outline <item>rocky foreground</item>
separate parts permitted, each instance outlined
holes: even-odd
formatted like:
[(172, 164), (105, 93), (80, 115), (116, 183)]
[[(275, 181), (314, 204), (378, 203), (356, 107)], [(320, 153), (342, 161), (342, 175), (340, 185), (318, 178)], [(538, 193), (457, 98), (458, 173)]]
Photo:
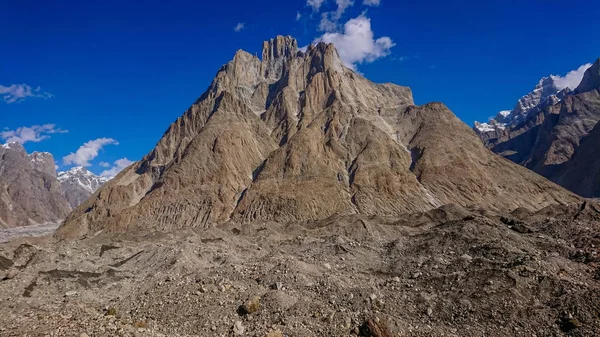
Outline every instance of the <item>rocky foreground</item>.
[(522, 209), (501, 216), (451, 205), (427, 212), (391, 218), (358, 215), (334, 216), (324, 220), (283, 224), (272, 222), (240, 226), (230, 224), (208, 229), (188, 229), (169, 234), (138, 236), (96, 234), (74, 241), (57, 242), (50, 238), (25, 238), (0, 245), (0, 336), (354, 336), (596, 336), (600, 334), (600, 207), (585, 203), (574, 206), (552, 206), (532, 214)]

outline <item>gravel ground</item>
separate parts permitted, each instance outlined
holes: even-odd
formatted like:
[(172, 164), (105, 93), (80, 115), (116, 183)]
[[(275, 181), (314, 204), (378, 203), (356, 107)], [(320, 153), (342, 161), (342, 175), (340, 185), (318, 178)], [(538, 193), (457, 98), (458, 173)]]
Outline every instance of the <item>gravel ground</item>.
[(49, 238), (18, 239), (0, 246), (0, 335), (7, 336), (351, 336), (598, 336), (600, 332), (600, 274), (598, 252), (600, 245), (600, 215), (592, 206), (547, 208), (533, 215), (521, 210), (501, 216), (449, 206), (425, 213), (410, 214), (400, 218), (341, 216), (315, 222), (289, 223), (232, 224), (218, 228), (185, 230), (169, 234), (150, 234), (140, 237), (98, 235), (75, 241), (56, 242)]

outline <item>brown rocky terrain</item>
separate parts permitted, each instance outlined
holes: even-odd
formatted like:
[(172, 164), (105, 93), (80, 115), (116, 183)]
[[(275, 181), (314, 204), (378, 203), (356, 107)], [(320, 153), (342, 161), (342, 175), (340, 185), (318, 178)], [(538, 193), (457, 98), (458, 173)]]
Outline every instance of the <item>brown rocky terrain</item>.
[(55, 164), (52, 156), (48, 153), (40, 153), (36, 152), (29, 155), (19, 142), (0, 146), (0, 229), (41, 224), (62, 221), (72, 209), (62, 195), (60, 184), (56, 178)]
[(597, 204), (584, 203), (573, 206), (549, 206), (537, 212), (529, 212), (521, 208), (502, 214), (450, 205), (438, 209), (392, 217), (357, 215), (337, 215), (321, 220), (229, 224), (210, 228), (189, 228), (171, 232), (140, 235), (102, 233), (82, 240), (56, 242), (53, 238), (19, 239), (0, 246), (0, 335), (9, 336), (419, 336), (597, 336), (600, 331), (600, 214)]
[(599, 164), (594, 154), (600, 148), (600, 144), (594, 132), (600, 118), (600, 58), (586, 72), (580, 85), (571, 93), (567, 95), (558, 103), (533, 111), (520, 123), (509, 126), (502, 130), (496, 130), (492, 133), (482, 133), (481, 137), (485, 144), (493, 151), (536, 172), (576, 193), (585, 197), (596, 197), (600, 196)]
[(415, 107), (410, 89), (390, 84), (373, 84), (343, 65), (333, 45), (319, 44), (299, 52), (294, 38), (278, 37), (264, 44), (262, 60), (241, 50), (218, 73), (208, 90), (167, 130), (153, 151), (97, 190), (93, 196), (73, 211), (53, 236), (15, 239), (0, 245), (0, 335), (5, 336), (344, 336), (597, 336), (600, 332), (600, 206), (577, 196), (525, 168), (488, 151), (474, 132), (439, 102)]
[(425, 211), (450, 203), (481, 207), (496, 211), (509, 211), (519, 207), (536, 210), (551, 204), (566, 204), (578, 202), (578, 198), (530, 171), (490, 153), (471, 130), (440, 102), (414, 107), (410, 89), (392, 84), (374, 84), (343, 65), (334, 46), (321, 43), (302, 52), (293, 38), (280, 36), (264, 44), (262, 59), (239, 50), (233, 60), (221, 68), (209, 88), (165, 133), (153, 151), (98, 190), (89, 200), (74, 210), (57, 233), (57, 237), (72, 238), (99, 231), (112, 232), (146, 233), (157, 230), (168, 231), (189, 227), (209, 227), (231, 221), (239, 223), (274, 221), (318, 220), (334, 215), (358, 215), (397, 216), (406, 212)]

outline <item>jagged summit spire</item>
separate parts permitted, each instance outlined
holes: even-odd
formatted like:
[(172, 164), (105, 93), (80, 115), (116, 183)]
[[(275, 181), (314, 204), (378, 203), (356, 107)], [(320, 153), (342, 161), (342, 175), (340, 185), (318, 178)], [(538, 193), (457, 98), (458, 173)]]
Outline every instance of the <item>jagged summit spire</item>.
[(290, 36), (282, 36), (280, 35), (275, 38), (268, 41), (263, 41), (262, 56), (262, 60), (265, 62), (275, 59), (280, 58), (290, 58), (296, 56), (298, 49), (298, 45), (296, 39)]
[[(57, 232), (57, 237), (75, 237), (100, 230), (133, 232), (191, 227), (206, 227), (233, 221), (240, 223), (259, 221), (290, 221), (326, 218), (334, 214), (397, 215), (412, 211), (425, 211), (450, 202), (469, 206), (475, 199), (480, 204), (503, 210), (519, 207), (542, 207), (552, 202), (573, 200), (571, 196), (535, 177), (528, 177), (523, 169), (492, 157), (474, 134), (443, 105), (434, 103), (415, 108), (410, 88), (389, 84), (376, 84), (345, 67), (334, 45), (321, 42), (299, 53), (297, 41), (290, 36), (279, 36), (264, 43), (262, 59), (239, 50), (233, 59), (220, 69), (207, 92), (170, 126), (153, 151), (142, 160), (119, 174), (74, 211)], [(498, 184), (516, 186), (514, 190), (504, 193)], [(499, 199), (499, 191), (507, 196)]]

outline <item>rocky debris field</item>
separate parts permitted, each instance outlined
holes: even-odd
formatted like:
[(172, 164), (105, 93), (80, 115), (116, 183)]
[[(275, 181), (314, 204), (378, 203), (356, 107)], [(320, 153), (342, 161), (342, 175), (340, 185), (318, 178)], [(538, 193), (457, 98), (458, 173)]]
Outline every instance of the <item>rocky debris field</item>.
[(393, 218), (358, 216), (334, 216), (325, 220), (288, 223), (231, 224), (207, 229), (182, 230), (174, 233), (133, 236), (98, 234), (74, 241), (57, 242), (50, 238), (22, 238), (0, 245), (0, 336), (7, 336), (357, 336), (598, 336), (600, 332), (600, 215), (597, 206), (586, 203), (578, 206), (549, 207), (532, 214), (523, 209), (499, 216), (449, 205), (432, 211)]
[(61, 222), (57, 222), (53, 223), (50, 223), (38, 225), (20, 227), (4, 229), (0, 229), (0, 243), (4, 243), (17, 238), (30, 237), (37, 237), (52, 234), (59, 226)]

